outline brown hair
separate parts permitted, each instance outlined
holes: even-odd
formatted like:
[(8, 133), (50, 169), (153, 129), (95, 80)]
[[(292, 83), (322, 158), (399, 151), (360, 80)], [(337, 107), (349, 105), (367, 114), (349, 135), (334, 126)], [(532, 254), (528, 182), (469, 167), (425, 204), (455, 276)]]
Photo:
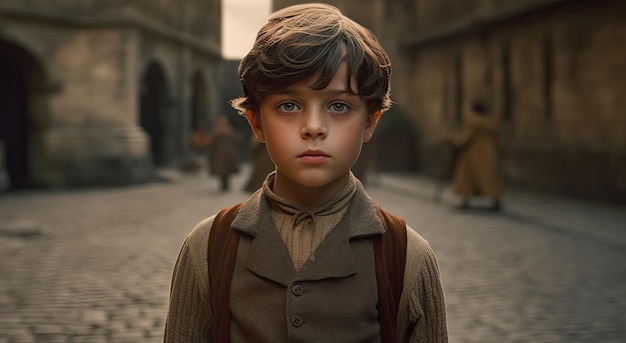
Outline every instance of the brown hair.
[(238, 70), (244, 96), (231, 101), (232, 106), (244, 115), (246, 109), (257, 113), (265, 96), (281, 90), (296, 83), (310, 80), (315, 77), (311, 85), (312, 89), (323, 89), (328, 85), (343, 62), (347, 62), (349, 90), (354, 88), (350, 84), (350, 76), (354, 76), (359, 95), (367, 102), (369, 114), (379, 110), (384, 111), (391, 107), (390, 88), (391, 65), (387, 54), (370, 31), (345, 16), (335, 7), (324, 4), (307, 4), (288, 7), (274, 13), (259, 31), (253, 48), (242, 60)]

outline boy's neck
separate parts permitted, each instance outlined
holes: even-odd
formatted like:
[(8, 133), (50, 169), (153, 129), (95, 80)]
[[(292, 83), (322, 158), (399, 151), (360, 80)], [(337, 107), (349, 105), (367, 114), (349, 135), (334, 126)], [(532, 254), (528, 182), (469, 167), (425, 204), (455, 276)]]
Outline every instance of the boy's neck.
[(310, 187), (299, 184), (280, 172), (280, 170), (276, 170), (274, 182), (272, 187), (272, 191), (281, 198), (288, 200), (297, 204), (300, 209), (309, 209), (314, 208), (325, 202), (341, 189), (349, 182), (350, 171), (330, 183), (317, 187)]

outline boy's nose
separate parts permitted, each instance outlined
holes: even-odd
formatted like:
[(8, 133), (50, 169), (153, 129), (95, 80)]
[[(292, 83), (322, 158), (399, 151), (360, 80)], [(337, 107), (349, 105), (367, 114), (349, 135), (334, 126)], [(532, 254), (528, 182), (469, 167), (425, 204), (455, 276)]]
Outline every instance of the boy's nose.
[(326, 136), (327, 132), (327, 127), (325, 118), (323, 112), (319, 110), (313, 110), (305, 113), (303, 117), (302, 134), (303, 138), (322, 138)]

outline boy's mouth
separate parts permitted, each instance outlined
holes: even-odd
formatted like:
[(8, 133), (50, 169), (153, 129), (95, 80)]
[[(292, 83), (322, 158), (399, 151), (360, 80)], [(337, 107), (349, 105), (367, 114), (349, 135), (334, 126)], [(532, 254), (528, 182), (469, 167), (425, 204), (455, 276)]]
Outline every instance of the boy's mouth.
[(329, 158), (330, 156), (320, 150), (308, 150), (303, 153), (299, 155), (298, 154), (298, 158), (306, 162), (314, 163), (318, 162), (322, 162)]
[(305, 157), (309, 156), (314, 157), (328, 157), (330, 156), (320, 150), (308, 150), (298, 156), (299, 157)]

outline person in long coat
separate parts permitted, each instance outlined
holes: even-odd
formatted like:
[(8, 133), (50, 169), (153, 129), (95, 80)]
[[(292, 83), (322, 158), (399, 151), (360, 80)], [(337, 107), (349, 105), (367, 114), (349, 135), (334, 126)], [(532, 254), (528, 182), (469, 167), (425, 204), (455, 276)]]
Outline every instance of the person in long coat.
[(457, 137), (453, 138), (453, 143), (458, 148), (453, 178), (453, 191), (461, 197), (460, 209), (469, 208), (470, 198), (476, 196), (484, 196), (490, 198), (492, 203), (492, 209), (499, 210), (501, 205), (502, 187), (500, 168), (500, 149), (498, 128), (496, 122), (490, 117), (486, 106), (480, 102), (474, 102), (469, 110), (463, 130)]
[(208, 139), (208, 149), (209, 169), (210, 175), (215, 175), (220, 177), (221, 191), (228, 191), (230, 187), (229, 181), (231, 175), (239, 171), (239, 152), (238, 147), (240, 140), (239, 136), (232, 127), (225, 116), (221, 115), (215, 119), (213, 130), (210, 133)]

